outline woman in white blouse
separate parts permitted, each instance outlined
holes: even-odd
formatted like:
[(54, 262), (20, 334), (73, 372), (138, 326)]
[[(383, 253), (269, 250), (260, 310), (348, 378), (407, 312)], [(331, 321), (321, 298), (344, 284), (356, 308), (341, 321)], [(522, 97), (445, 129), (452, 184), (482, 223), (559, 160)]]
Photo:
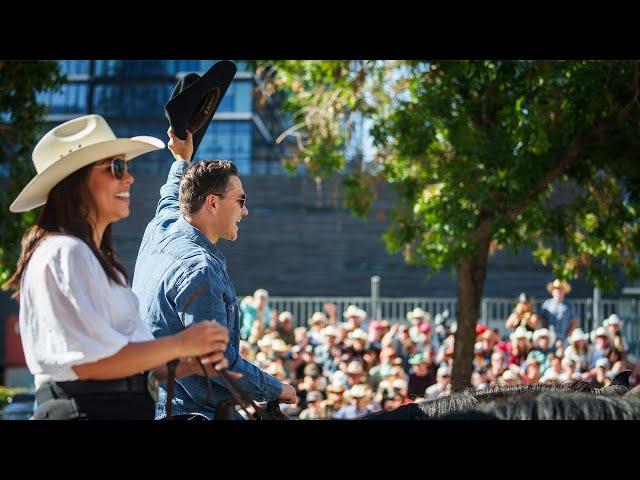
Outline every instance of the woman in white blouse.
[(147, 372), (161, 381), (167, 378), (167, 362), (180, 359), (175, 376), (201, 374), (191, 357), (199, 356), (209, 369), (226, 367), (224, 353), (228, 339), (227, 329), (211, 320), (199, 322), (176, 335), (155, 339), (142, 321), (138, 311), (138, 301), (128, 286), (126, 270), (115, 255), (111, 232), (112, 223), (129, 215), (129, 192), (134, 180), (128, 169), (128, 162), (138, 156), (164, 147), (163, 141), (152, 137), (116, 138), (106, 121), (98, 115), (87, 115), (59, 125), (46, 134), (34, 148), (33, 159), (37, 174), (11, 205), (11, 212), (22, 212), (43, 205), (34, 224), (22, 238), (22, 251), (15, 274), (3, 285), (3, 289), (13, 289), (20, 302), (20, 331), (27, 365), (34, 376), (38, 406), (34, 419), (154, 419), (155, 403), (147, 387)]

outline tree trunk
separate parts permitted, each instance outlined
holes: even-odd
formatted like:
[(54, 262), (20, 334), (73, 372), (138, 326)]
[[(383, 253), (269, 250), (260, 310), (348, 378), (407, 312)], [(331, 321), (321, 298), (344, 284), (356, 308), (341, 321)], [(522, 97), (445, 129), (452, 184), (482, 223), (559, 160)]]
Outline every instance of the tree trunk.
[(471, 386), (471, 377), (473, 369), (473, 354), (476, 335), (475, 330), (480, 311), (482, 296), (486, 275), (489, 252), (489, 247), (491, 240), (491, 222), (490, 218), (484, 218), (472, 234), (477, 249), (471, 258), (464, 258), (461, 262), (458, 272), (457, 302), (458, 306), (454, 351), (454, 360), (452, 374), (452, 391), (459, 391)]

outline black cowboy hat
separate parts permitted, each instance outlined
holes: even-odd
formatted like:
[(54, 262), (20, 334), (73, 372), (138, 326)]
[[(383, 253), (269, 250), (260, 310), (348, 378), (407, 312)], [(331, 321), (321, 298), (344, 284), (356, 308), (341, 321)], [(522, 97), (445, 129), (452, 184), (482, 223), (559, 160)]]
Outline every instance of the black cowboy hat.
[(165, 106), (165, 113), (176, 136), (182, 140), (186, 140), (186, 128), (193, 134), (193, 156), (194, 156), (211, 120), (235, 75), (237, 68), (232, 61), (217, 61), (202, 77), (196, 73), (190, 73), (184, 76), (176, 85), (168, 102)]

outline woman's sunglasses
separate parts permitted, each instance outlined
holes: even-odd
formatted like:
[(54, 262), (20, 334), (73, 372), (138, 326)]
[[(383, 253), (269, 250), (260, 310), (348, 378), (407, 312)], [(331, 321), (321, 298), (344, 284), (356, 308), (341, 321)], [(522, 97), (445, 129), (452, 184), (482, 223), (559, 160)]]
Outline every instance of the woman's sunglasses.
[(126, 171), (127, 172), (132, 173), (128, 162), (121, 158), (115, 157), (111, 159), (111, 161), (108, 167), (115, 178), (119, 180), (123, 178)]

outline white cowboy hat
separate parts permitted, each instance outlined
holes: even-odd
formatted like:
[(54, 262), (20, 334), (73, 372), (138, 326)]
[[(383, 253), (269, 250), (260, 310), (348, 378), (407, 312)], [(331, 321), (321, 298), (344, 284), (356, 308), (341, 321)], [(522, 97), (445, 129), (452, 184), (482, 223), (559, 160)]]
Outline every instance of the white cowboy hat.
[(340, 334), (339, 333), (338, 329), (334, 326), (332, 325), (328, 325), (330, 326), (325, 327), (322, 331), (325, 336), (331, 336), (336, 337)]
[(365, 372), (364, 371), (362, 364), (358, 361), (354, 361), (350, 362), (347, 369), (347, 373), (350, 374), (357, 375), (361, 375)]
[(591, 343), (595, 343), (596, 338), (601, 336), (605, 337), (609, 337), (609, 333), (607, 331), (605, 327), (601, 326), (599, 327), (598, 327), (590, 333)]
[(559, 279), (555, 279), (553, 282), (549, 282), (547, 285), (547, 289), (549, 293), (552, 293), (553, 289), (558, 288), (563, 290), (567, 295), (571, 290), (571, 286), (565, 281), (560, 281)]
[(363, 310), (354, 305), (349, 305), (345, 311), (344, 311), (343, 315), (345, 318), (354, 317), (358, 317), (362, 319), (362, 320), (366, 319), (367, 315), (367, 313)]
[(418, 307), (413, 310), (409, 311), (407, 314), (407, 319), (410, 320), (414, 318), (421, 318), (426, 320), (428, 315), (426, 311), (419, 307)]
[(575, 343), (575, 342), (580, 340), (584, 340), (585, 342), (589, 340), (589, 335), (585, 333), (582, 329), (578, 327), (578, 328), (574, 329), (571, 334), (569, 338), (569, 342), (571, 343)]
[(367, 396), (367, 390), (365, 386), (361, 384), (356, 384), (348, 391), (351, 398), (363, 398)]
[(549, 345), (554, 345), (556, 338), (555, 332), (546, 328), (542, 328), (535, 330), (533, 334), (533, 342), (536, 343), (540, 337), (541, 337), (545, 336), (549, 338)]
[(528, 340), (532, 339), (531, 338), (531, 332), (530, 332), (524, 327), (521, 326), (517, 327), (515, 331), (509, 335), (511, 341), (514, 342), (519, 338), (524, 338)]
[(611, 325), (621, 325), (623, 321), (619, 318), (617, 314), (613, 313), (608, 318), (603, 321), (603, 327), (607, 327)]
[(287, 352), (292, 348), (283, 340), (278, 338), (273, 340), (271, 347), (273, 351), (281, 353)]
[(164, 143), (157, 138), (148, 136), (138, 136), (130, 138), (117, 138), (103, 117), (93, 114), (73, 119), (55, 127), (44, 135), (34, 148), (32, 158), (37, 174), (23, 189), (11, 205), (9, 210), (16, 213), (27, 211), (45, 204), (49, 193), (58, 183), (74, 172), (94, 162), (124, 153), (124, 160), (127, 161), (146, 153), (164, 148)]
[(353, 332), (348, 335), (348, 338), (354, 340), (359, 340), (368, 341), (368, 335), (364, 330), (360, 329), (355, 329)]
[(326, 325), (328, 323), (328, 319), (326, 315), (322, 312), (315, 312), (310, 319), (309, 324), (312, 325), (317, 324), (317, 323)]

